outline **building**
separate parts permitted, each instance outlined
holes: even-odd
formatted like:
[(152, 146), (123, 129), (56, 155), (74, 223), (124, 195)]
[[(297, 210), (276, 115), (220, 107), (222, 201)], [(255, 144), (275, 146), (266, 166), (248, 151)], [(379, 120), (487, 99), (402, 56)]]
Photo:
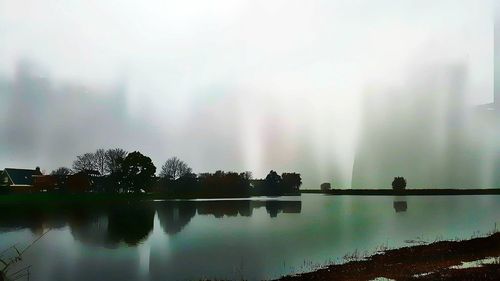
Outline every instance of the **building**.
[(32, 177), (42, 175), (38, 166), (36, 169), (27, 169), (5, 168), (0, 175), (0, 186), (4, 188), (9, 188), (13, 191), (28, 191), (32, 189), (34, 181)]
[(72, 175), (67, 178), (67, 183), (68, 191), (72, 193), (78, 193), (94, 191), (103, 191), (103, 179), (98, 171), (92, 170), (85, 170)]
[(58, 189), (61, 177), (61, 176), (51, 175), (34, 175), (33, 178), (33, 190), (38, 191), (50, 191)]

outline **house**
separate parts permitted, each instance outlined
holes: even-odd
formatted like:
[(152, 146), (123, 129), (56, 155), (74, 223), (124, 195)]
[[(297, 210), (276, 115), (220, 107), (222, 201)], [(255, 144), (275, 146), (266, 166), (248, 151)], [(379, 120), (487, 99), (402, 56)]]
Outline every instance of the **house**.
[(33, 187), (33, 177), (42, 175), (38, 166), (36, 169), (26, 169), (6, 168), (1, 172), (0, 177), (0, 187), (8, 187), (12, 189), (10, 190), (17, 191), (30, 191)]
[(59, 185), (59, 176), (53, 175), (34, 175), (33, 178), (33, 184), (34, 190), (39, 191), (51, 191), (57, 189)]
[(88, 192), (99, 188), (99, 186), (96, 186), (96, 180), (98, 183), (97, 185), (102, 184), (102, 180), (100, 180), (100, 174), (98, 171), (90, 170), (85, 170), (69, 176), (67, 181), (68, 191), (75, 193)]

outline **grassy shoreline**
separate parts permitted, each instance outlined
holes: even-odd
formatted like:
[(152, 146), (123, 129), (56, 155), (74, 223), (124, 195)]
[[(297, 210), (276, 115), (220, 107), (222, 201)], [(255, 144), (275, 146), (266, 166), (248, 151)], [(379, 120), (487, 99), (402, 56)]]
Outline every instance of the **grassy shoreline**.
[(373, 196), (429, 196), (452, 195), (500, 195), (500, 188), (491, 189), (410, 189), (399, 191), (401, 190), (385, 189), (343, 189), (321, 190), (299, 190), (303, 194), (314, 194), (337, 195), (350, 195)]
[[(394, 280), (423, 280), (427, 281), (434, 280), (500, 280), (500, 233), (496, 232), (488, 236), (459, 241), (441, 241), (423, 245), (413, 246), (384, 251), (363, 259), (340, 264), (334, 264), (312, 272), (299, 274), (294, 276), (284, 276), (277, 280), (284, 281), (311, 280), (371, 280), (382, 277)], [(492, 263), (474, 267), (460, 266), (465, 262), (474, 262), (491, 257), (496, 258)]]

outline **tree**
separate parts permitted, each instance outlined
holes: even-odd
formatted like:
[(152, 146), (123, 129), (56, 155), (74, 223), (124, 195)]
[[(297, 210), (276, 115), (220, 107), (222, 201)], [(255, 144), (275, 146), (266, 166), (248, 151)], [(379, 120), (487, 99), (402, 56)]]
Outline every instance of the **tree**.
[(273, 170), (271, 170), (265, 179), (265, 184), (266, 190), (265, 188), (265, 193), (271, 195), (277, 195), (282, 193), (282, 178)]
[(331, 184), (329, 183), (322, 183), (320, 186), (320, 187), (322, 191), (326, 191), (331, 189)]
[(183, 176), (187, 174), (192, 173), (192, 169), (184, 162), (176, 157), (172, 157), (166, 161), (162, 167), (160, 174), (160, 177), (167, 178), (174, 180), (176, 180)]
[(85, 153), (85, 154), (77, 156), (77, 158), (73, 163), (73, 167), (72, 167), (75, 172), (80, 172), (88, 170), (96, 170), (97, 168), (95, 158), (93, 153)]
[(213, 173), (203, 173), (199, 175), (199, 181), (200, 191), (204, 196), (221, 197), (235, 197), (240, 196), (244, 197), (249, 195), (250, 191), (250, 185), (249, 174), (245, 173), (228, 172), (220, 171), (220, 170)]
[(72, 173), (71, 169), (70, 169), (66, 167), (59, 167), (51, 172), (51, 175), (55, 175), (66, 176), (71, 174)]
[(281, 183), (282, 179), (274, 170), (271, 170), (268, 175), (267, 175), (265, 179), (266, 183), (266, 184), (271, 185), (277, 186), (278, 185)]
[(300, 174), (296, 173), (283, 173), (282, 176), (282, 181), (284, 189), (288, 192), (293, 192), (298, 191), (302, 183), (301, 176)]
[(120, 175), (124, 181), (122, 183), (126, 189), (135, 191), (146, 190), (151, 186), (152, 178), (156, 172), (156, 168), (149, 157), (143, 155), (139, 152), (135, 151), (136, 152), (129, 153), (121, 163), (121, 168)]
[(407, 183), (406, 179), (403, 177), (395, 177), (392, 183), (392, 188), (395, 190), (405, 190)]
[(117, 172), (120, 171), (121, 167), (121, 163), (125, 158), (127, 155), (127, 151), (124, 150), (120, 148), (116, 148), (114, 149), (108, 149), (105, 154), (105, 171), (108, 173), (112, 174)]
[(104, 175), (106, 171), (105, 168), (106, 155), (106, 151), (105, 150), (101, 148), (102, 149), (97, 149), (95, 153), (94, 154), (94, 160), (96, 168), (97, 171), (102, 175)]

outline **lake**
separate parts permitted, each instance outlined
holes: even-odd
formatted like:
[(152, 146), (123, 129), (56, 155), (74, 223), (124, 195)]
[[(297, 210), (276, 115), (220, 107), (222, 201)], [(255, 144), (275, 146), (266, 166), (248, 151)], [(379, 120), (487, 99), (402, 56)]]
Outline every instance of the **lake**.
[(330, 196), (314, 194), (305, 194), (299, 197), (259, 198), (244, 199), (142, 202), (94, 206), (37, 207), (31, 206), (0, 206), (0, 251), (14, 244), (23, 249), (45, 231), (51, 229), (24, 254), (23, 266), (31, 265), (31, 280), (164, 280), (237, 279), (261, 280), (304, 271), (309, 271), (323, 264), (342, 261), (345, 254), (360, 253), (372, 253), (378, 249), (405, 246), (412, 240), (459, 239), (489, 232), (500, 223), (500, 196)]

